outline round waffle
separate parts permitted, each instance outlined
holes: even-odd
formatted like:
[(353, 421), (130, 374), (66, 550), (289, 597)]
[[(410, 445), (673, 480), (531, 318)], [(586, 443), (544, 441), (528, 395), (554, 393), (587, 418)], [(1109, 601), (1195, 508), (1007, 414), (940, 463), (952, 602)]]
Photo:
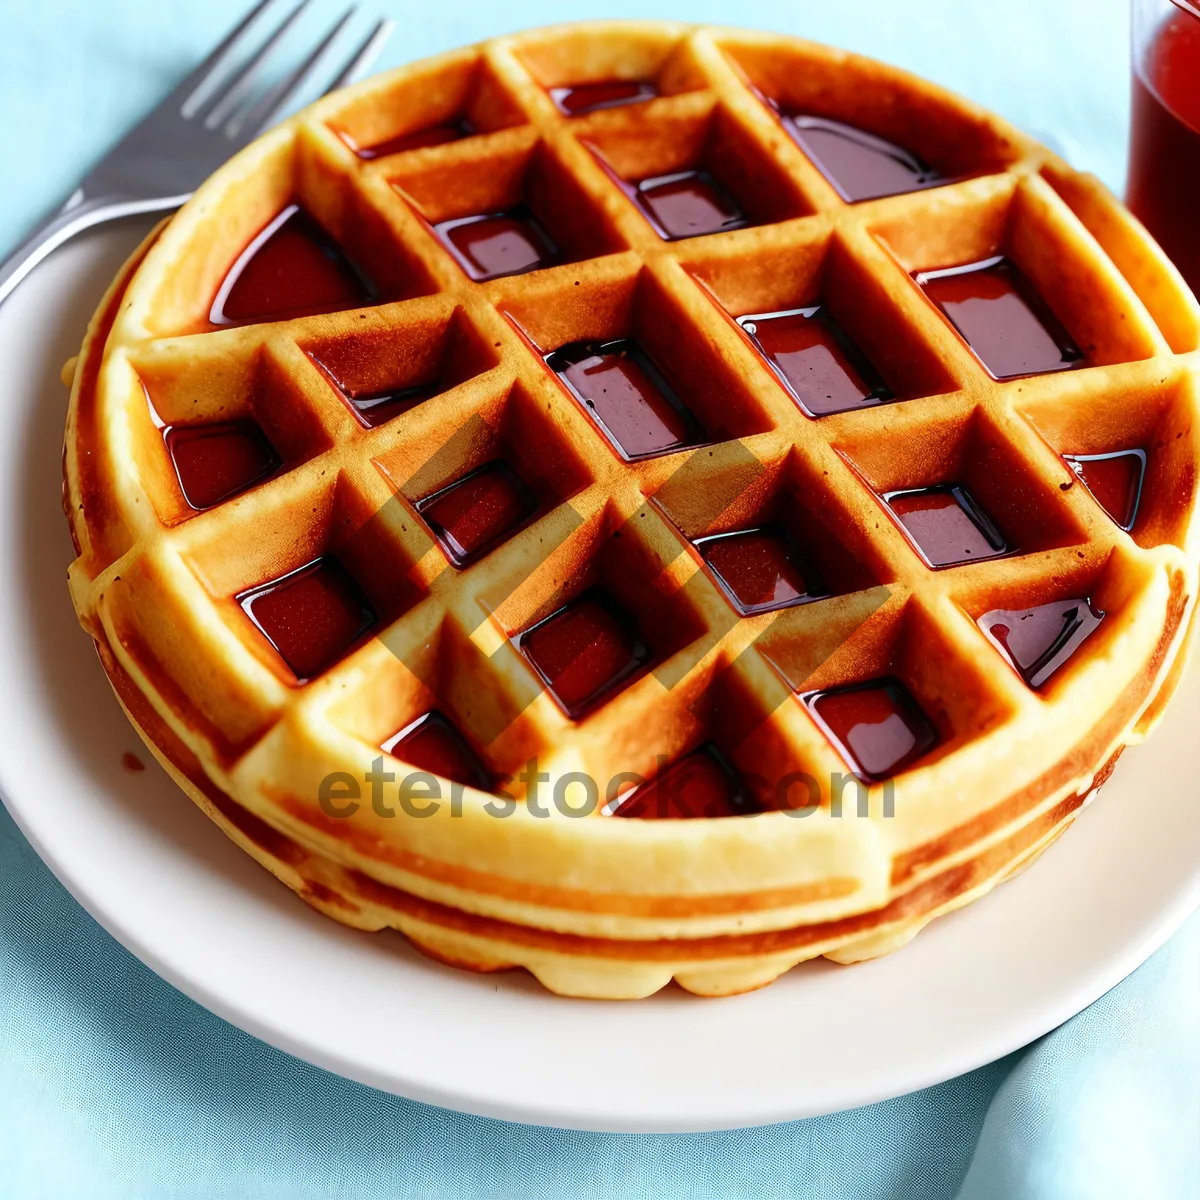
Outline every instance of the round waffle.
[(587, 997), (642, 997), (671, 981), (706, 996), (745, 991), (818, 954), (850, 963), (900, 946), (932, 918), (978, 897), (1042, 852), (1155, 720), (1181, 673), (1196, 584), (1196, 303), (1160, 251), (1105, 189), (995, 117), (918, 79), (871, 61), (782, 36), (651, 23), (598, 23), (533, 31), (410, 65), (324, 99), (232, 159), (131, 260), (96, 314), (73, 377), (63, 494), (77, 549), (71, 593), (123, 706), (160, 763), (232, 839), (319, 910), (359, 929), (397, 928), (429, 955), (478, 970), (523, 966), (554, 992)]

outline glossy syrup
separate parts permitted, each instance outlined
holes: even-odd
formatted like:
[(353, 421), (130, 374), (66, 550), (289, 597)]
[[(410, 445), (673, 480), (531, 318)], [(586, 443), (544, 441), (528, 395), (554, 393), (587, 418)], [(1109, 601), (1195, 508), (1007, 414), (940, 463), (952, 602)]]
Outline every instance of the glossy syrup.
[(793, 539), (781, 524), (770, 525), (697, 539), (696, 548), (740, 615), (751, 615), (794, 606), (827, 596), (828, 591), (814, 568), (808, 563)]
[(676, 451), (706, 441), (706, 433), (663, 373), (635, 340), (627, 338), (604, 342), (571, 343), (546, 356), (546, 361), (626, 460), (636, 460)]
[(828, 119), (800, 113), (786, 113), (781, 118), (784, 125), (801, 148), (846, 201), (852, 203), (923, 189), (945, 182), (942, 175), (903, 147), (850, 125)]
[(1024, 274), (1005, 257), (1000, 256), (956, 267), (919, 273), (914, 277), (932, 301), (938, 306), (992, 376), (999, 380), (1072, 369), (1083, 365), (1084, 356)]
[(554, 87), (549, 89), (549, 95), (561, 113), (569, 117), (577, 117), (599, 110), (639, 103), (658, 97), (658, 88), (650, 81), (612, 80), (571, 86)]
[(370, 392), (352, 387), (341, 379), (335, 370), (310, 351), (309, 356), (312, 361), (327, 377), (332, 385), (362, 424), (369, 428), (377, 427), (410, 410), (444, 390), (437, 379), (404, 387)]
[(1087, 488), (1089, 492), (1120, 528), (1128, 532), (1136, 522), (1147, 460), (1145, 450), (1135, 449), (1095, 455), (1063, 455), (1064, 459)]
[(500, 212), (481, 214), (439, 222), (433, 227), (435, 233), (453, 255), (469, 278), (477, 282), (524, 273), (553, 265), (560, 261), (560, 252), (548, 233), (528, 208), (521, 205)]
[(165, 427), (162, 432), (184, 500), (195, 510), (207, 509), (235, 496), (274, 475), (282, 464), (281, 459), (256, 422), (246, 421)]
[(954, 483), (931, 487), (892, 492), (883, 497), (927, 562), (936, 569), (1005, 555), (1009, 548), (1002, 534), (964, 488)]
[(940, 739), (937, 730), (905, 686), (894, 678), (885, 677), (858, 684), (808, 693), (800, 698), (855, 773), (864, 780), (877, 781), (889, 778), (912, 765), (936, 746)]
[(653, 656), (650, 648), (642, 637), (636, 619), (603, 590), (591, 589), (513, 639), (564, 713), (575, 721), (617, 693), (640, 672)]
[(759, 810), (733, 767), (712, 743), (706, 743), (667, 768), (661, 774), (621, 796), (603, 811), (612, 816), (639, 819), (676, 819), (717, 818), (750, 815)]
[(420, 770), (483, 791), (491, 791), (496, 781), (458, 729), (445, 715), (436, 710), (431, 710), (410, 723), (386, 740), (381, 747), (384, 752)]
[(377, 290), (314, 220), (296, 204), (291, 204), (267, 225), (244, 250), (225, 277), (210, 309), (210, 323), (220, 326), (274, 320), (358, 307), (375, 301)]
[(436, 395), (443, 389), (434, 383), (378, 392), (346, 395), (347, 403), (365, 426), (373, 428), (379, 426), (412, 409)]
[(341, 658), (377, 621), (377, 614), (359, 585), (336, 556), (324, 555), (283, 576), (238, 594), (235, 599), (301, 683), (317, 676)]
[(1040, 689), (1059, 668), (1063, 666), (1099, 625), (1106, 613), (1094, 609), (1089, 599), (1070, 599), (1019, 610), (992, 610), (979, 618), (978, 624), (1031, 688)]
[(802, 409), (814, 417), (881, 404), (894, 398), (894, 394), (874, 367), (824, 305), (739, 317), (738, 323)]
[(480, 467), (459, 480), (417, 502), (415, 506), (438, 540), (451, 563), (458, 569), (466, 567), (503, 541), (527, 521), (538, 508), (537, 500), (522, 479), (502, 461), (496, 460)]
[(479, 132), (473, 124), (465, 118), (454, 120), (429, 126), (403, 134), (370, 146), (361, 147), (347, 140), (359, 158), (367, 161), (408, 151), (446, 144), (474, 135)]
[(645, 179), (632, 186), (626, 185), (627, 190), (663, 239), (671, 241), (740, 229), (748, 225), (750, 220), (722, 185), (708, 171), (695, 169)]

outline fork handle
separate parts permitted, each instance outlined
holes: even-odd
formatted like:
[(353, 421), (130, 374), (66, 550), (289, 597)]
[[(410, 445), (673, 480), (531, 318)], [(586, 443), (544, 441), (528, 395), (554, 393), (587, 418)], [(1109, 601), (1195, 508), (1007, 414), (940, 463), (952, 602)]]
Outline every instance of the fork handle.
[(124, 216), (173, 209), (182, 204), (186, 197), (143, 199), (107, 196), (87, 197), (81, 189), (75, 192), (60, 209), (32, 230), (29, 234), (0, 265), (0, 305), (8, 297), (20, 281), (45, 257), (76, 234), (92, 226)]

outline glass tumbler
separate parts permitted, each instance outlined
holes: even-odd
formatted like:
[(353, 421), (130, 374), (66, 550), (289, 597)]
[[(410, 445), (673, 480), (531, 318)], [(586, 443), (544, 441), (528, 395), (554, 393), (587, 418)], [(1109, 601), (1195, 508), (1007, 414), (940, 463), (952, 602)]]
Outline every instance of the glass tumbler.
[(1133, 0), (1133, 91), (1127, 203), (1176, 264), (1195, 292), (1200, 292), (1200, 0)]

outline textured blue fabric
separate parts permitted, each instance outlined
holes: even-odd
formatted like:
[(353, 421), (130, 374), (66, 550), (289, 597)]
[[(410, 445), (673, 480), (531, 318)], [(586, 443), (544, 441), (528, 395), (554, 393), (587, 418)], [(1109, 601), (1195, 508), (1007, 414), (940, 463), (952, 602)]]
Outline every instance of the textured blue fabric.
[(1171, 1199), (1200, 1196), (1200, 916), (1194, 916), (1184, 930), (1129, 979), (1021, 1056), (993, 1099), (960, 1200), (1123, 1200), (1130, 1197)]
[[(1026, 1051), (938, 1087), (838, 1116), (723, 1134), (625, 1137), (529, 1128), (455, 1114), (373, 1092), (277, 1053), (181, 997), (112, 941), (61, 889), (0, 809), (0, 1198), (91, 1197), (691, 1196), (953, 1197), (965, 1200), (1196, 1196), (1200, 1188), (1200, 917), (1143, 968), (1079, 1017)], [(762, 0), (751, 9), (723, 0), (658, 3), (515, 2), (500, 7), (458, 0), (423, 6), (384, 0), (401, 25), (381, 65), (404, 61), (504, 30), (580, 16), (652, 15), (773, 27), (873, 53), (936, 78), (1057, 142), (1072, 160), (1120, 186), (1127, 110), (1127, 21), (1125, 0), (837, 0), (815, 3)], [(5, 6), (0, 53), (0, 249), (71, 187), (84, 163), (159, 97), (233, 19), (245, 0), (166, 5), (162, 0), (47, 0)], [(313, 21), (332, 18), (331, 0), (322, 0)]]

